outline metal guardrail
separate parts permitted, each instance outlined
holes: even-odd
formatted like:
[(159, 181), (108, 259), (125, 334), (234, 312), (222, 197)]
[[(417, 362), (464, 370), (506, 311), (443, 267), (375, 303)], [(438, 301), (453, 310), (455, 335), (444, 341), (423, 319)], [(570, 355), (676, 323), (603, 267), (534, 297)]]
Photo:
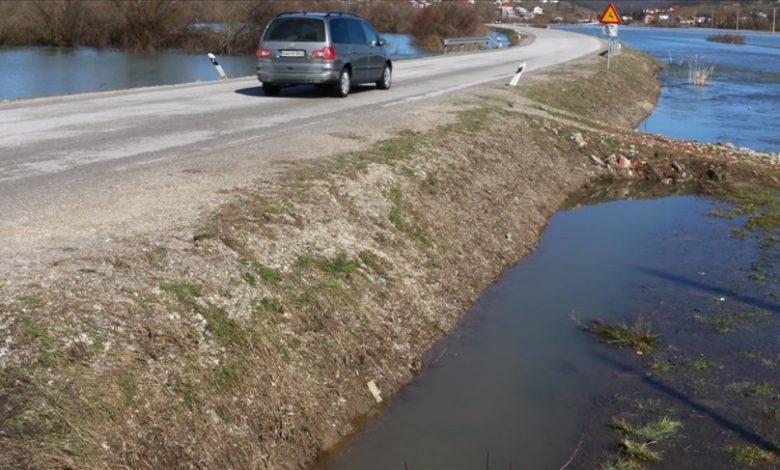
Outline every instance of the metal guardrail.
[(484, 45), (491, 44), (497, 48), (501, 48), (501, 44), (497, 42), (491, 37), (464, 37), (460, 38), (446, 38), (443, 40), (444, 50), (445, 55), (448, 51), (448, 47), (457, 45), (460, 46), (472, 44), (480, 44)]

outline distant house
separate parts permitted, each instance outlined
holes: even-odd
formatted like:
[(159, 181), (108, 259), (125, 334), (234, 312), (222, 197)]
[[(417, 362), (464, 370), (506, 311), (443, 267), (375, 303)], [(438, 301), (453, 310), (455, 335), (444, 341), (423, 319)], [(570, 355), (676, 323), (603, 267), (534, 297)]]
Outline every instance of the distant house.
[(693, 17), (689, 17), (679, 16), (681, 17), (677, 17), (677, 18), (679, 25), (684, 26), (695, 26), (696, 24), (696, 19)]
[(533, 14), (536, 15), (543, 15), (544, 13), (543, 8), (539, 6), (537, 6), (533, 8)]
[(503, 17), (504, 16), (514, 16), (515, 12), (514, 4), (511, 2), (503, 2), (500, 7), (501, 12)]

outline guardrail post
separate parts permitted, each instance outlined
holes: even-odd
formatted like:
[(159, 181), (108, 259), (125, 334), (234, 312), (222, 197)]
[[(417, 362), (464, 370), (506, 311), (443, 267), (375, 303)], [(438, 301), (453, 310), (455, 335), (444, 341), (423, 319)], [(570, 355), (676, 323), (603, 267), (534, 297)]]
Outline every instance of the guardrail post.
[(514, 87), (518, 84), (523, 72), (526, 67), (526, 63), (522, 63), (517, 70), (515, 74), (512, 79), (508, 85)]
[(212, 53), (208, 53), (208, 57), (215, 68), (219, 76), (220, 80), (223, 80), (227, 78), (227, 77), (224, 71), (221, 66), (218, 62), (215, 55)]

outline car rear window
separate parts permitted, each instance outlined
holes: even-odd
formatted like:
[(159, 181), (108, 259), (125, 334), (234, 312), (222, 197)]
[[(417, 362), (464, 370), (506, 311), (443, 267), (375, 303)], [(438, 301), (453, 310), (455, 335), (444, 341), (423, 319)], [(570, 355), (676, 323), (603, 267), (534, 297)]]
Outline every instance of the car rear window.
[(325, 26), (323, 21), (319, 19), (305, 18), (278, 18), (271, 23), (266, 32), (263, 41), (283, 41), (306, 42), (325, 42)]

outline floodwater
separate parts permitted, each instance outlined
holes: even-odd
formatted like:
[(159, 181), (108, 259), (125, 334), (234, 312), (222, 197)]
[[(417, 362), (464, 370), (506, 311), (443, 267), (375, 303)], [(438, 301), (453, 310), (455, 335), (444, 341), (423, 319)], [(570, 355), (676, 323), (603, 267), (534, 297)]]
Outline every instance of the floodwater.
[[(594, 418), (595, 401), (609, 392), (609, 384), (622, 372), (603, 357), (607, 347), (583, 332), (572, 316), (580, 320), (617, 320), (632, 323), (637, 314), (651, 313), (659, 304), (656, 291), (675, 291), (683, 297), (700, 297), (707, 302), (716, 301), (730, 281), (736, 263), (744, 263), (756, 254), (754, 246), (732, 238), (729, 233), (738, 221), (709, 217), (714, 202), (698, 196), (674, 196), (648, 200), (621, 200), (563, 211), (552, 217), (536, 251), (489, 286), (458, 328), (428, 353), (422, 374), (400, 392), (379, 416), (368, 420), (363, 430), (321, 465), (329, 470), (380, 470), (469, 469), (492, 468), (540, 469), (561, 468)], [(713, 256), (727, 252), (735, 256)]]
[[(206, 54), (190, 54), (166, 51), (148, 53), (83, 47), (75, 48), (41, 47), (0, 47), (0, 101), (35, 97), (52, 96), (170, 84), (218, 80), (218, 75)], [(222, 56), (217, 59), (229, 77), (251, 76), (255, 73), (256, 61), (254, 56)], [(425, 52), (413, 46), (409, 37), (398, 34), (382, 34), (388, 41), (388, 49), (392, 59), (404, 59), (424, 56)]]
[[(761, 151), (780, 152), (780, 54), (780, 34), (739, 31), (746, 41), (745, 46), (706, 41), (707, 36), (737, 32), (702, 28), (690, 29), (620, 27), (620, 39), (633, 48), (650, 54), (666, 66), (659, 74), (663, 87), (659, 102), (653, 113), (638, 127), (639, 131), (664, 135), (674, 138), (707, 142), (727, 142)], [(688, 85), (688, 63), (698, 59), (700, 63), (714, 66), (711, 84), (705, 88)], [(565, 29), (595, 35), (601, 35), (601, 27), (567, 27)]]

